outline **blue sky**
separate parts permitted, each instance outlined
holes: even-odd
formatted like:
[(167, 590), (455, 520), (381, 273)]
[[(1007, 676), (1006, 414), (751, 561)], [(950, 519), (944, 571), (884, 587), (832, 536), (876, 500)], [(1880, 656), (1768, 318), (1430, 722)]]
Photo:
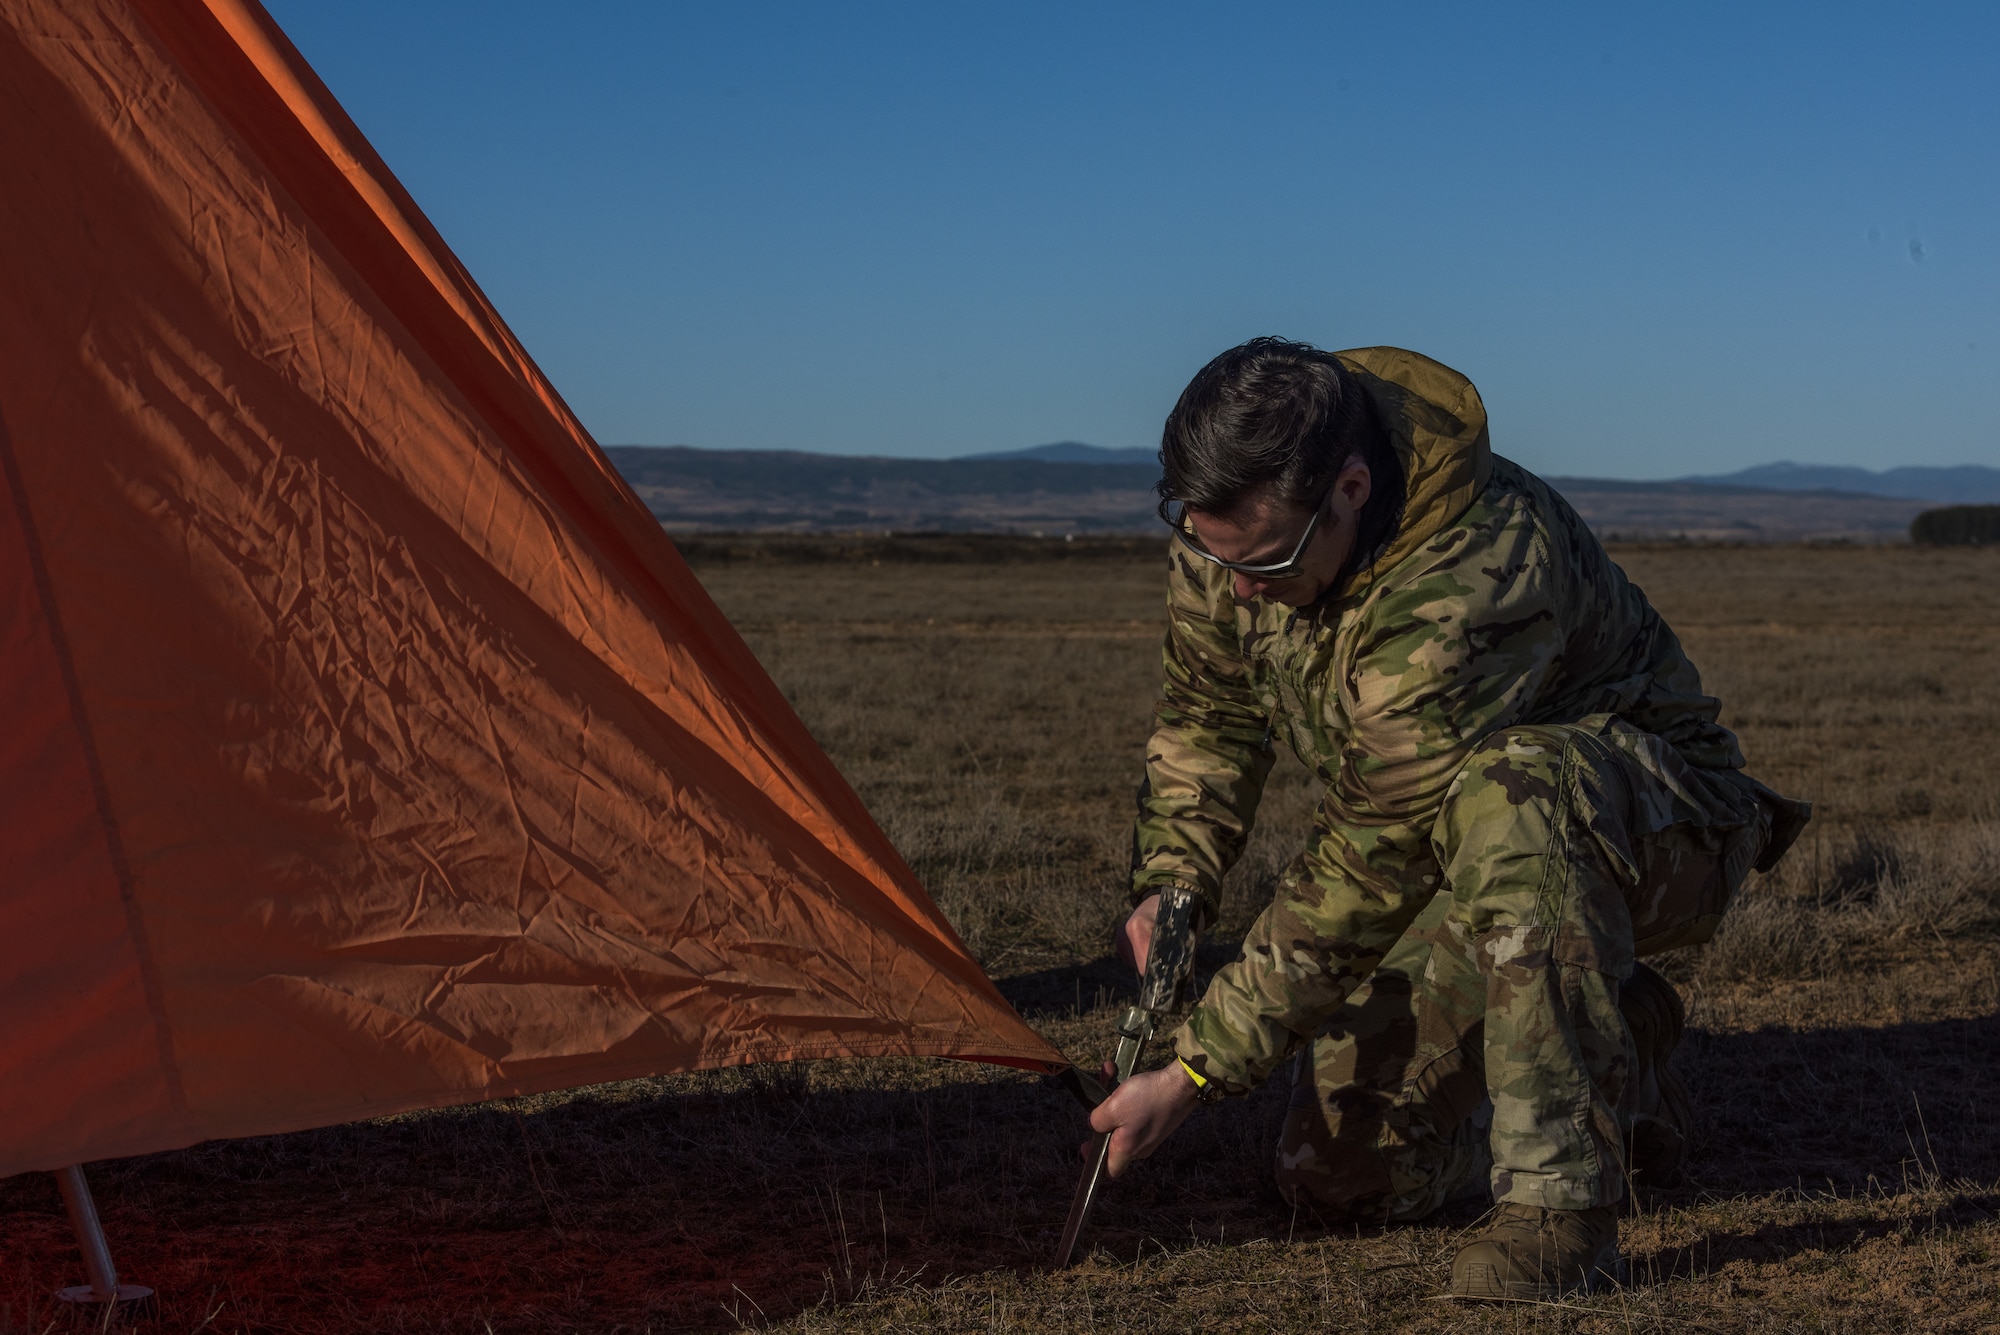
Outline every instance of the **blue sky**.
[(1867, 465), (2000, 463), (2000, 6), (772, 5), (267, 0), (276, 16), (414, 193), (600, 441), (940, 456), (1069, 439), (1150, 447), (1181, 384), (1214, 352), (1255, 334), (1416, 348), (1458, 367), (1482, 387), (1499, 451), (1545, 473), (1655, 478), (1780, 460)]

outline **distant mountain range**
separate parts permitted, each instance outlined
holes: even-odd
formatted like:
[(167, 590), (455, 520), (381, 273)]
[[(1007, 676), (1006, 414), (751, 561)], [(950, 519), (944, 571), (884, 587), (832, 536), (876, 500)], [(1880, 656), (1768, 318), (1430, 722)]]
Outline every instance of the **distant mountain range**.
[(1906, 540), (1912, 518), (1932, 504), (1926, 501), (1831, 490), (1802, 491), (1693, 481), (1644, 482), (1593, 478), (1546, 477), (1594, 531), (1608, 541), (1790, 542), (1807, 541), (1897, 542)]
[[(2000, 469), (1976, 465), (1948, 467), (1902, 467), (1879, 471), (1847, 466), (1809, 465), (1780, 461), (1721, 475), (1696, 475), (1674, 480), (1680, 483), (1786, 491), (1831, 491), (1873, 496), (1952, 503), (2000, 503)], [(980, 453), (959, 457), (971, 461), (1029, 459), (1063, 463), (1118, 464), (1157, 466), (1157, 451), (1149, 449), (1100, 447), (1073, 440), (1008, 451)]]
[(741, 529), (809, 531), (928, 530), (1066, 534), (1149, 531), (1159, 523), (1153, 512), (1157, 463), (1056, 462), (1017, 454), (993, 458), (936, 460), (825, 455), (801, 452), (704, 450), (685, 447), (616, 446), (605, 452), (659, 520), (670, 529), (689, 532)]
[(1130, 464), (1157, 467), (1158, 451), (1151, 449), (1102, 447), (1074, 441), (1063, 441), (1008, 451), (977, 453), (958, 457), (964, 460), (975, 461), (1029, 459), (1063, 463)]
[[(732, 530), (829, 531), (933, 530), (1063, 534), (1159, 533), (1154, 486), (1160, 471), (1155, 453), (1061, 442), (1027, 449), (941, 460), (641, 446), (609, 447), (607, 453), (662, 524), (677, 532)], [(1556, 477), (1548, 479), (1604, 537), (1629, 540), (1772, 541), (1828, 540), (1901, 541), (1914, 515), (1935, 502), (2000, 502), (2000, 470), (1977, 466), (1895, 469), (1886, 473), (1776, 463), (1724, 476), (1656, 482)]]
[(1731, 474), (1688, 477), (1680, 481), (1701, 484), (1752, 487), (1784, 491), (1830, 491), (1948, 503), (1977, 504), (2000, 503), (2000, 469), (1976, 465), (1948, 467), (1899, 467), (1878, 472), (1856, 467), (1809, 465), (1783, 461), (1744, 469)]

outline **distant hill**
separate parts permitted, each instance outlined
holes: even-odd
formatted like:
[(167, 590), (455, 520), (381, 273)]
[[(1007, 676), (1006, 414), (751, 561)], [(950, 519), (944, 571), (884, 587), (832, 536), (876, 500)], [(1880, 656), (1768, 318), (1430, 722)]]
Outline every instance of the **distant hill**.
[(1063, 441), (1009, 451), (977, 453), (958, 457), (963, 460), (978, 461), (1014, 459), (1032, 459), (1062, 463), (1119, 464), (1144, 465), (1158, 469), (1158, 452), (1152, 449), (1102, 447), (1074, 441)]
[[(1158, 461), (1065, 462), (1013, 453), (996, 457), (939, 460), (843, 456), (791, 451), (738, 451), (617, 445), (606, 452), (662, 524), (678, 534), (738, 530), (810, 532), (920, 531), (1090, 535), (1162, 532), (1155, 510)], [(1809, 491), (1737, 484), (1550, 478), (1593, 529), (1608, 539), (1764, 542), (1814, 540), (1901, 541), (1926, 501), (1826, 489)]]
[(1561, 492), (1595, 533), (1607, 540), (1679, 540), (1713, 542), (1785, 542), (1808, 541), (1899, 542), (1907, 539), (1910, 521), (1930, 504), (1926, 501), (1835, 490), (1809, 491), (1695, 481), (1648, 482), (1551, 476), (1547, 481)]
[(1723, 475), (1694, 476), (1681, 480), (1688, 483), (1750, 487), (1786, 491), (1830, 491), (1941, 502), (1970, 503), (2000, 503), (2000, 469), (1976, 465), (1945, 467), (1900, 467), (1878, 472), (1856, 467), (1808, 465), (1782, 461)]
[[(1950, 467), (1901, 467), (1877, 472), (1857, 467), (1800, 464), (1782, 460), (1723, 475), (1698, 475), (1667, 482), (1636, 482), (1620, 486), (1677, 488), (1688, 485), (1800, 492), (1833, 492), (1879, 497), (1963, 503), (2000, 503), (2000, 470), (1975, 464)], [(1144, 465), (1157, 468), (1157, 452), (1150, 449), (1100, 447), (1076, 441), (1063, 441), (1007, 451), (975, 453), (951, 461), (1039, 460), (1056, 463)]]
[(1153, 531), (1159, 524), (1154, 512), (1157, 463), (1076, 463), (1017, 457), (939, 460), (842, 456), (786, 451), (738, 451), (616, 445), (605, 452), (663, 524), (676, 531), (743, 529), (810, 531), (919, 530), (1092, 534)]

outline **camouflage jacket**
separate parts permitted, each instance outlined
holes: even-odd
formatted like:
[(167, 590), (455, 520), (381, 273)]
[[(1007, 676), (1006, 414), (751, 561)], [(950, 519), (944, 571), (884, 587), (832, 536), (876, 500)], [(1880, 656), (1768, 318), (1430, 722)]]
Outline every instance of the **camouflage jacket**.
[[(1611, 714), (1669, 741), (1693, 765), (1737, 769), (1743, 758), (1672, 632), (1558, 494), (1523, 468), (1490, 455), (1484, 409), (1472, 384), (1448, 368), (1411, 352), (1380, 347), (1341, 353), (1390, 430), (1408, 481), (1402, 523), (1373, 560), (1306, 610), (1235, 597), (1229, 573), (1172, 546), (1163, 686), (1134, 836), (1133, 902), (1175, 882), (1196, 889), (1213, 909), (1222, 877), (1244, 847), (1279, 737), (1328, 786), (1307, 846), (1285, 879), (1312, 882), (1334, 936), (1313, 953), (1334, 972), (1302, 980), (1295, 1014), (1270, 1018), (1273, 1033), (1233, 1034), (1216, 1004), (1200, 1004), (1176, 1037), (1178, 1051), (1230, 1091), (1244, 1091), (1316, 1029), (1363, 979), (1431, 898), (1440, 874), (1429, 836), (1448, 787), (1473, 748), (1498, 728)], [(1227, 988), (1240, 960), (1215, 978), (1208, 996)]]

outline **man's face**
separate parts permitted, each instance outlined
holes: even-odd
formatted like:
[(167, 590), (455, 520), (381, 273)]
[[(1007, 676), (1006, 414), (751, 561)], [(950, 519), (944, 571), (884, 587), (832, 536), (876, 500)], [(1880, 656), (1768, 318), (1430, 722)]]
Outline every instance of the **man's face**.
[[(1355, 544), (1358, 517), (1369, 496), (1372, 479), (1367, 465), (1357, 459), (1343, 468), (1327, 498), (1317, 527), (1299, 560), (1299, 573), (1280, 580), (1232, 571), (1236, 595), (1243, 599), (1259, 597), (1295, 608), (1308, 606), (1324, 595), (1338, 577)], [(1251, 493), (1244, 502), (1224, 515), (1189, 509), (1187, 518), (1203, 548), (1225, 561), (1247, 564), (1277, 564), (1289, 557), (1312, 518), (1312, 510), (1286, 502), (1267, 486)]]

